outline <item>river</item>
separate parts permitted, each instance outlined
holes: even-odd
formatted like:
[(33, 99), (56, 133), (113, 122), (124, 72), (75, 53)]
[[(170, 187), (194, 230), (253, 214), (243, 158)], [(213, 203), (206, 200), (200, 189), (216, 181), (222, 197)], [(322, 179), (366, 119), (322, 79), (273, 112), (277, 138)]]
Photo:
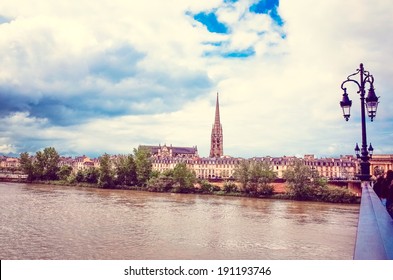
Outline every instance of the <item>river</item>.
[(299, 259), (303, 260), (352, 259), (358, 219), (359, 205), (351, 205), (221, 196), (185, 194), (155, 193), (124, 190), (89, 189), (59, 186), (9, 183), (0, 183), (0, 259), (110, 259), (114, 260), (137, 259), (273, 259), (286, 260)]

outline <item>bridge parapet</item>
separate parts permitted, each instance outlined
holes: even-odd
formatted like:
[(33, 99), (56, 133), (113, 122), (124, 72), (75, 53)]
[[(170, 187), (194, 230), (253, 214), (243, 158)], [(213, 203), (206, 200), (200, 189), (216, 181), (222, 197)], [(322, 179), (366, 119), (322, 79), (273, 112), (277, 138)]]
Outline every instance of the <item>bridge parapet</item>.
[(393, 220), (388, 213), (378, 197), (368, 182), (362, 182), (362, 195), (360, 209), (358, 226), (354, 254), (354, 260), (393, 260)]

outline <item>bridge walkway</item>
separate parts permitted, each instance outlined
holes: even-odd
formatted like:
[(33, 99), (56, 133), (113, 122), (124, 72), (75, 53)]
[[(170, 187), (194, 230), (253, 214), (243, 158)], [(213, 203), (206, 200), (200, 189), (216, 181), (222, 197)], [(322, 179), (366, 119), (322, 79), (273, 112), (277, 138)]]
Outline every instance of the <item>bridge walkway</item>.
[(382, 204), (379, 198), (375, 193), (369, 182), (362, 182), (362, 195), (360, 209), (358, 226), (355, 246), (354, 255), (354, 260), (393, 260), (393, 220), (388, 213), (386, 209)]

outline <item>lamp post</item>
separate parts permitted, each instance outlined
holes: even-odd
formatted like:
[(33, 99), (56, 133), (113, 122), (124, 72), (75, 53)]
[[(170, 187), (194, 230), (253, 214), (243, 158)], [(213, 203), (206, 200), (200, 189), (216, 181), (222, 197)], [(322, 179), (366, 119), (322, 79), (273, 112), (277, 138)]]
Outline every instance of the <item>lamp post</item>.
[[(343, 115), (346, 121), (348, 121), (350, 116), (350, 109), (352, 102), (348, 96), (346, 87), (344, 87), (346, 83), (351, 82), (355, 83), (358, 87), (358, 92), (360, 96), (361, 106), (362, 140), (361, 149), (356, 143), (355, 151), (357, 158), (360, 159), (360, 173), (356, 176), (362, 181), (369, 181), (370, 177), (370, 165), (369, 161), (372, 156), (373, 150), (374, 150), (371, 144), (367, 148), (366, 121), (365, 112), (367, 108), (368, 115), (371, 119), (372, 122), (375, 117), (379, 101), (377, 100), (380, 98), (375, 95), (374, 86), (374, 78), (368, 71), (364, 70), (362, 62), (359, 69), (354, 73), (348, 76), (346, 80), (341, 85), (341, 89), (344, 91), (342, 101), (339, 103), (343, 111)], [(365, 86), (369, 84), (368, 94), (365, 98)], [(355, 80), (353, 76), (360, 75), (360, 81)]]

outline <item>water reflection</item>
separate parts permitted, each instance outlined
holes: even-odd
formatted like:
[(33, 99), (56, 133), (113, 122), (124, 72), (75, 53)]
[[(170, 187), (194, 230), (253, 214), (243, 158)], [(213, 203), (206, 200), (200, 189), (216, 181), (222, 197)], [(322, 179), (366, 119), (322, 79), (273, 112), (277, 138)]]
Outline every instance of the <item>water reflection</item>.
[(351, 259), (354, 245), (359, 207), (355, 205), (346, 205), (243, 198), (196, 195), (166, 194), (116, 190), (86, 189), (65, 187), (0, 183), (0, 233), (1, 259)]

